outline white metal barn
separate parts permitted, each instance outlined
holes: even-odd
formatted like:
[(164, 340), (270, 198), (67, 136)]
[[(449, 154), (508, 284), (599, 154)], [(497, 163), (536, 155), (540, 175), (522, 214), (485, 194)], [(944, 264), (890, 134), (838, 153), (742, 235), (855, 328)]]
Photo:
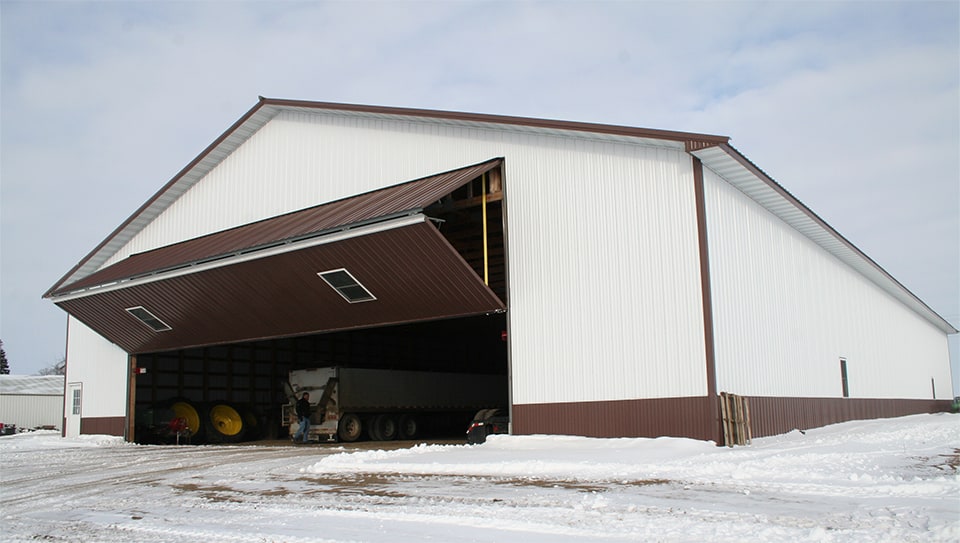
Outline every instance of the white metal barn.
[[(247, 403), (269, 420), (284, 397), (277, 384), (290, 369), (321, 365), (490, 373), (507, 376), (512, 432), (620, 436), (685, 436), (722, 441), (721, 392), (748, 398), (754, 436), (848, 420), (947, 410), (952, 393), (946, 337), (957, 330), (719, 136), (549, 120), (260, 98), (259, 102), (44, 294), (68, 313), (66, 434), (105, 433), (135, 437), (137, 421), (155, 406), (176, 398)], [(329, 270), (345, 270), (370, 297), (355, 304), (321, 278)]]
[(64, 405), (64, 375), (41, 376), (0, 375), (0, 423), (16, 425), (17, 429), (29, 429), (45, 427), (58, 429), (62, 428)]

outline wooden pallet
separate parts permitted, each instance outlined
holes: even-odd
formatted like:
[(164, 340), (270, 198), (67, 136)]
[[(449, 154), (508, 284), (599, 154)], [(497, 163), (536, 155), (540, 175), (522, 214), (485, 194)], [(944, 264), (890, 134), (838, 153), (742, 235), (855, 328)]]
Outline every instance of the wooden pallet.
[(724, 444), (730, 447), (737, 445), (747, 445), (752, 443), (752, 431), (748, 398), (730, 393), (721, 392), (720, 397), (721, 416), (723, 426)]

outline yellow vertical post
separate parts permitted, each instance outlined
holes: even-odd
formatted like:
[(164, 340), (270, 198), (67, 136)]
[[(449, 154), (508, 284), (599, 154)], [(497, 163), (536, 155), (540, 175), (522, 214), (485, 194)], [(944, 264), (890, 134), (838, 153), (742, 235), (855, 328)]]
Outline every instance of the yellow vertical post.
[(487, 191), (486, 187), (488, 178), (486, 171), (482, 177), (482, 219), (483, 241), (484, 275), (484, 281), (485, 285), (489, 285), (488, 266), (488, 249), (487, 214), (487, 196), (486, 198)]

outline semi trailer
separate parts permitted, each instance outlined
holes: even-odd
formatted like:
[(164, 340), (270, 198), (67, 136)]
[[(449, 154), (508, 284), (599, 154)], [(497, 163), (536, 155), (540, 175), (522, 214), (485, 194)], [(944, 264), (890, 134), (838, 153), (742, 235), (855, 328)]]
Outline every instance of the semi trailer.
[(304, 392), (309, 393), (311, 412), (308, 440), (353, 442), (365, 437), (375, 441), (416, 438), (426, 433), (438, 434), (448, 427), (461, 431), (479, 409), (505, 408), (507, 400), (507, 376), (497, 375), (334, 367), (318, 367), (290, 371), (287, 389), (289, 401), (282, 409), (282, 421), (292, 437), (300, 427), (294, 406)]

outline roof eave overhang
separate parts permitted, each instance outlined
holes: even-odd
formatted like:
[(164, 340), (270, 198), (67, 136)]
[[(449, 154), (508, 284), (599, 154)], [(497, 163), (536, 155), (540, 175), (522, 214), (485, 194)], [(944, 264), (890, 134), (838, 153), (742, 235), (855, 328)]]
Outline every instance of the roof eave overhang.
[(766, 209), (840, 260), (870, 280), (886, 292), (947, 334), (958, 333), (957, 329), (923, 302), (873, 260), (855, 246), (810, 209), (729, 144), (724, 144), (696, 147), (688, 146), (688, 151), (695, 156), (708, 168)]

